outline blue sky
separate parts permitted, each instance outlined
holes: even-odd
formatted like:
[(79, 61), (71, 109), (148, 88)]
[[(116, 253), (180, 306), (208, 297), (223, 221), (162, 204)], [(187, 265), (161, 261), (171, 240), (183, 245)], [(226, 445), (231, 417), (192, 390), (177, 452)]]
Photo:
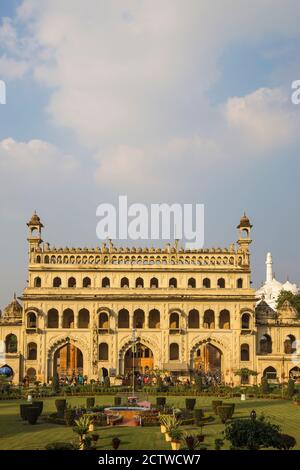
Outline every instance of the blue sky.
[(44, 240), (59, 246), (96, 246), (99, 242), (96, 237), (96, 207), (102, 202), (116, 202), (118, 194), (127, 194), (130, 202), (156, 202), (203, 203), (205, 207), (205, 246), (227, 246), (236, 239), (236, 225), (245, 210), (253, 223), (252, 265), (254, 285), (258, 286), (264, 277), (266, 251), (272, 251), (276, 275), (281, 281), (287, 277), (300, 284), (298, 238), (299, 228), (299, 125), (300, 107), (293, 105), (290, 99), (292, 81), (300, 78), (299, 40), (300, 32), (298, 23), (300, 4), (295, 0), (254, 0), (250, 4), (244, 0), (187, 0), (163, 0), (158, 6), (149, 1), (112, 1), (90, 0), (88, 9), (84, 0), (0, 0), (0, 78), (7, 83), (7, 105), (0, 105), (0, 127), (1, 265), (0, 306), (5, 307), (15, 291), (20, 295), (26, 283), (27, 231), (26, 223), (34, 210), (38, 211), (45, 225)]

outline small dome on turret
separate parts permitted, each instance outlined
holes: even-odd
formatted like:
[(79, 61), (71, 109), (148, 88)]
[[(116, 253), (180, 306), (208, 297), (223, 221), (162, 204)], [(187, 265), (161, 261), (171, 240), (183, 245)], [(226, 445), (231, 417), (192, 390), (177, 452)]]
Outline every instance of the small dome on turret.
[(14, 320), (23, 318), (22, 317), (22, 310), (23, 310), (21, 305), (18, 301), (16, 297), (16, 294), (14, 294), (14, 297), (11, 303), (3, 310), (2, 319), (4, 321)]
[(238, 229), (243, 228), (252, 228), (252, 226), (249, 219), (246, 214), (245, 212), (244, 215), (241, 217), (239, 225), (237, 227)]
[(41, 222), (40, 217), (37, 215), (36, 210), (27, 224), (28, 226), (33, 225), (37, 225), (41, 227), (43, 227), (43, 224)]

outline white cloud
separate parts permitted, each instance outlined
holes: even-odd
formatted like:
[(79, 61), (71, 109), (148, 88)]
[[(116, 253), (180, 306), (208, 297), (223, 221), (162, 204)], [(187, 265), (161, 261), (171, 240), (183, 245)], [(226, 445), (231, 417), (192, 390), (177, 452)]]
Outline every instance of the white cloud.
[(18, 142), (11, 138), (7, 138), (0, 141), (0, 164), (2, 185), (7, 183), (6, 175), (10, 174), (14, 175), (14, 178), (18, 178), (26, 179), (27, 182), (31, 181), (40, 182), (34, 178), (43, 176), (46, 179), (50, 178), (55, 173), (57, 178), (69, 175), (77, 169), (78, 164), (72, 156), (63, 154), (57, 147), (47, 142), (40, 140), (33, 140), (26, 142)]

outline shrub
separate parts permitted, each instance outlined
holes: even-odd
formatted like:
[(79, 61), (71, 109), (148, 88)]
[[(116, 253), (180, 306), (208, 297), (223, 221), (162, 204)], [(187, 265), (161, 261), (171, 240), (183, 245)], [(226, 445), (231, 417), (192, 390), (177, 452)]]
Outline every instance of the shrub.
[(193, 410), (195, 406), (196, 402), (196, 399), (194, 398), (187, 398), (185, 399), (186, 409), (191, 410)]
[(221, 405), (223, 406), (219, 406), (217, 409), (218, 414), (223, 424), (224, 424), (232, 417), (233, 411), (232, 406), (230, 405)]
[(222, 406), (223, 402), (220, 400), (213, 400), (212, 403), (212, 407), (213, 411), (217, 416), (218, 412), (217, 410), (219, 406)]
[(64, 417), (66, 425), (71, 426), (73, 426), (75, 421), (76, 415), (76, 411), (75, 409), (70, 407), (71, 408), (66, 408), (64, 412)]
[(58, 417), (62, 418), (64, 417), (64, 413), (67, 405), (66, 403), (66, 399), (57, 399), (55, 400), (55, 404), (57, 411), (57, 413)]
[(164, 407), (166, 403), (166, 397), (156, 397), (156, 404), (157, 408), (164, 408)]
[(268, 381), (266, 377), (263, 377), (261, 381), (261, 386), (263, 395), (264, 394), (268, 394), (270, 391), (270, 389)]
[(233, 448), (238, 449), (259, 450), (260, 448), (277, 447), (280, 437), (279, 426), (271, 423), (262, 416), (258, 419), (239, 419), (234, 421), (227, 426), (225, 430), (225, 438), (230, 441)]
[(31, 405), (32, 407), (32, 404), (27, 403), (25, 404), (20, 404), (20, 415), (23, 421), (26, 421), (27, 419), (26, 412), (26, 408), (30, 407)]
[(191, 451), (196, 449), (199, 445), (199, 441), (198, 437), (193, 434), (190, 434), (186, 433), (185, 435), (184, 433), (182, 440), (186, 446), (188, 450), (190, 450)]
[(181, 439), (183, 434), (181, 430), (178, 428), (174, 428), (170, 430), (169, 434), (172, 442), (180, 442)]
[(195, 423), (197, 426), (201, 426), (203, 423), (204, 413), (202, 409), (194, 409), (194, 413)]
[(52, 390), (56, 393), (58, 393), (60, 388), (59, 383), (59, 379), (58, 374), (56, 371), (53, 376), (52, 385)]
[(32, 405), (26, 408), (26, 417), (28, 422), (32, 425), (36, 424), (37, 420), (39, 416), (39, 407), (37, 407)]
[(118, 437), (114, 437), (112, 440), (112, 446), (114, 450), (117, 450), (118, 449), (121, 442), (121, 441)]
[(95, 405), (95, 397), (87, 397), (86, 400), (86, 405), (87, 409), (90, 409), (94, 407)]
[(294, 380), (290, 379), (288, 380), (287, 391), (287, 397), (290, 399), (292, 399), (295, 392), (295, 384)]
[(195, 386), (197, 391), (200, 392), (203, 390), (203, 384), (201, 375), (197, 374), (195, 376)]
[(280, 434), (278, 440), (278, 444), (277, 442), (276, 448), (282, 450), (289, 450), (293, 448), (296, 444), (296, 441), (294, 437), (286, 434)]
[(118, 396), (115, 396), (114, 399), (114, 405), (116, 406), (120, 406), (122, 402), (122, 398)]
[(75, 446), (70, 443), (61, 441), (57, 441), (57, 442), (50, 443), (46, 445), (45, 449), (48, 450), (75, 450)]
[(33, 401), (32, 404), (33, 405), (37, 407), (38, 407), (39, 411), (39, 417), (42, 413), (43, 409), (43, 401)]

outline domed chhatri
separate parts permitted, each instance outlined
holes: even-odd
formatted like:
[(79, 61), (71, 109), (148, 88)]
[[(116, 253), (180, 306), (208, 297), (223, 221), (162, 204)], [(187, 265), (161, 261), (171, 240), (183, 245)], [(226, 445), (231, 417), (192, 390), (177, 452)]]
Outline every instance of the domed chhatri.
[(28, 223), (27, 222), (27, 226), (38, 226), (42, 228), (43, 228), (43, 224), (41, 222), (40, 218), (36, 212), (37, 211), (35, 211), (32, 216)]
[(22, 319), (22, 310), (23, 310), (21, 305), (18, 301), (16, 297), (16, 294), (14, 294), (14, 297), (12, 301), (4, 308), (3, 313), (1, 319), (1, 321), (13, 321), (17, 320)]
[(238, 229), (243, 228), (251, 228), (253, 227), (250, 222), (250, 221), (245, 212), (244, 213), (242, 217), (241, 217), (239, 225), (237, 227)]

